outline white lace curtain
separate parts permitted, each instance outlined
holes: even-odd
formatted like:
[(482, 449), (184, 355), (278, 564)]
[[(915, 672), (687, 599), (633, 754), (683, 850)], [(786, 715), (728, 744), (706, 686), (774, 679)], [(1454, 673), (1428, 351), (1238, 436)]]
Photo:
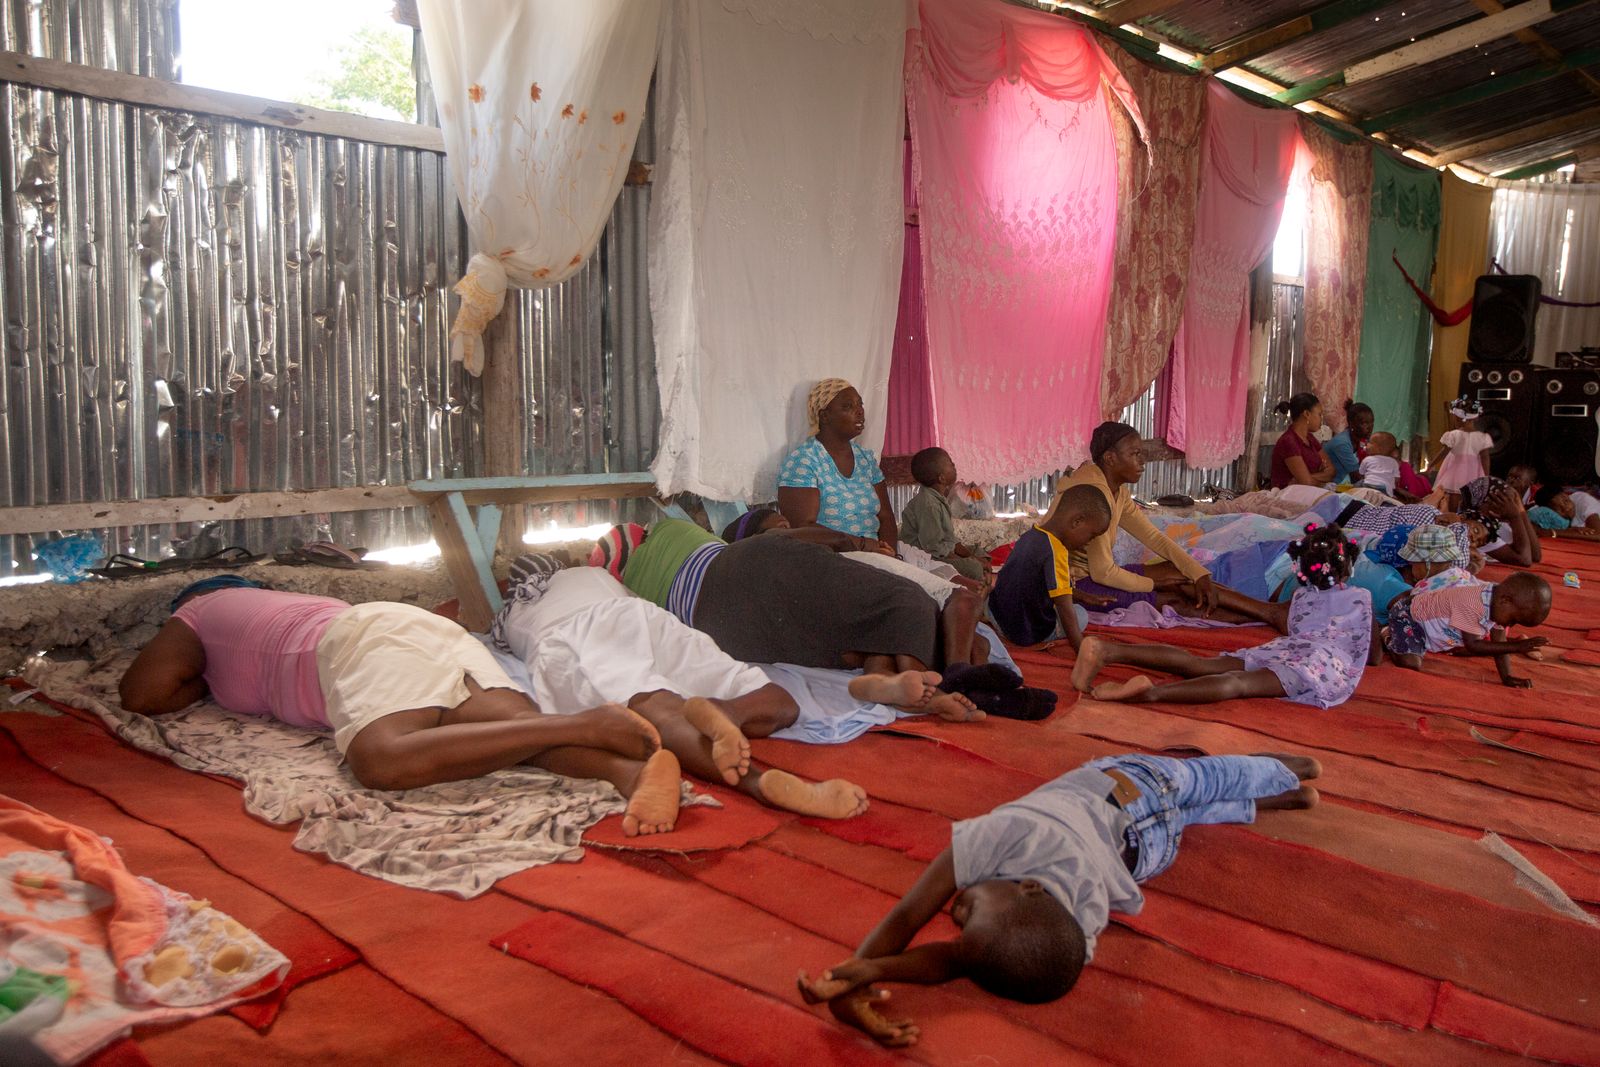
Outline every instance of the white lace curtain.
[(862, 444), (876, 449), (882, 442), (903, 245), (902, 197), (903, 57), (906, 18), (903, 0), (673, 0), (668, 8), (657, 75), (657, 161), (650, 213), (649, 272), (662, 411), (659, 454), (653, 469), (662, 492), (692, 491), (720, 500), (771, 499), (782, 457), (806, 435), (804, 397), (818, 378), (845, 377), (861, 390), (869, 418)]
[(554, 285), (576, 272), (598, 241), (626, 173), (643, 112), (658, 41), (662, 0), (419, 0), (418, 12), (452, 174), (476, 253), (456, 289), (463, 301), (452, 331), (452, 355), (476, 375), (483, 369), (482, 331), (501, 309), (507, 284), (528, 288)]
[[(1489, 245), (1491, 257), (1508, 273), (1540, 276), (1544, 296), (1580, 303), (1600, 302), (1600, 186), (1563, 183), (1522, 183), (1497, 187), (1492, 200)], [(1553, 353), (1600, 345), (1600, 307), (1570, 308), (1546, 304), (1536, 313), (1535, 362), (1552, 364)]]

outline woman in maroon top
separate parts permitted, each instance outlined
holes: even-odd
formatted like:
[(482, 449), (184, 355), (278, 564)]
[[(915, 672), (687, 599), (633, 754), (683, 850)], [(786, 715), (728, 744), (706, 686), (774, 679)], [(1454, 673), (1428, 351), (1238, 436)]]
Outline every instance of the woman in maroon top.
[(1273, 450), (1270, 469), (1272, 487), (1280, 489), (1292, 484), (1323, 486), (1332, 481), (1335, 473), (1333, 464), (1314, 435), (1322, 424), (1322, 408), (1317, 395), (1304, 391), (1277, 405), (1275, 410), (1290, 417), (1290, 425), (1279, 438)]

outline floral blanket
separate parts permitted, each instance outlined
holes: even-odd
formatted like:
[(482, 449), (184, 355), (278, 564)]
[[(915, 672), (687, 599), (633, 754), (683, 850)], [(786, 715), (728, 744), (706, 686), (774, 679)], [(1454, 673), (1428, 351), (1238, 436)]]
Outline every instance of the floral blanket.
[[(394, 792), (365, 789), (354, 779), (328, 734), (230, 713), (208, 702), (157, 719), (127, 712), (118, 704), (117, 683), (135, 653), (125, 652), (95, 664), (31, 661), (25, 677), (53, 699), (95, 713), (121, 740), (186, 768), (242, 781), (247, 811), (274, 824), (300, 823), (294, 846), (372, 876), (406, 886), (471, 898), (488, 890), (500, 879), (530, 867), (582, 858), (581, 834), (603, 818), (624, 812), (624, 798), (607, 782), (571, 779), (529, 767), (512, 768), (478, 779)], [(684, 784), (684, 805), (717, 805), (713, 797), (695, 794)]]

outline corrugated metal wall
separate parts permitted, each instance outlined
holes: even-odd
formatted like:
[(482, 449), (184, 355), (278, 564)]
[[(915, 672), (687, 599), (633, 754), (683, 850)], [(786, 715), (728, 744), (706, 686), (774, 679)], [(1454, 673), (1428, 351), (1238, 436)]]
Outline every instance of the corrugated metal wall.
[[(383, 484), (479, 473), (482, 458), (480, 385), (447, 359), (451, 292), (469, 251), (443, 156), (0, 84), (0, 194), (4, 201), (0, 304), (5, 330), (5, 370), (0, 382), (0, 505)], [(530, 472), (575, 473), (645, 469), (653, 457), (658, 415), (644, 250), (648, 187), (628, 187), (619, 200), (601, 247), (579, 275), (552, 289), (516, 294), (532, 425), (526, 452)], [(162, 77), (177, 75), (177, 0), (7, 0), (4, 45), (17, 50)], [(298, 535), (380, 548), (428, 540), (426, 516), (413, 510), (100, 532), (107, 548), (143, 555), (204, 551), (235, 543), (268, 550)], [(30, 538), (0, 538), (0, 576), (30, 572)], [(597, 521), (616, 512), (605, 504), (547, 513), (563, 521)]]

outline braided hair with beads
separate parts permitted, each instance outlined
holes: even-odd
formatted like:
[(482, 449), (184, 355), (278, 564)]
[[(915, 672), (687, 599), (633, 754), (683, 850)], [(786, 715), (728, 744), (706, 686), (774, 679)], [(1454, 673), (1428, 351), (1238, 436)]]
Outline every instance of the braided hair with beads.
[(1360, 552), (1359, 546), (1345, 534), (1343, 528), (1336, 524), (1322, 525), (1311, 523), (1304, 528), (1305, 537), (1289, 543), (1287, 549), (1288, 555), (1294, 562), (1295, 574), (1301, 584), (1324, 590), (1332, 589), (1348, 580)]

